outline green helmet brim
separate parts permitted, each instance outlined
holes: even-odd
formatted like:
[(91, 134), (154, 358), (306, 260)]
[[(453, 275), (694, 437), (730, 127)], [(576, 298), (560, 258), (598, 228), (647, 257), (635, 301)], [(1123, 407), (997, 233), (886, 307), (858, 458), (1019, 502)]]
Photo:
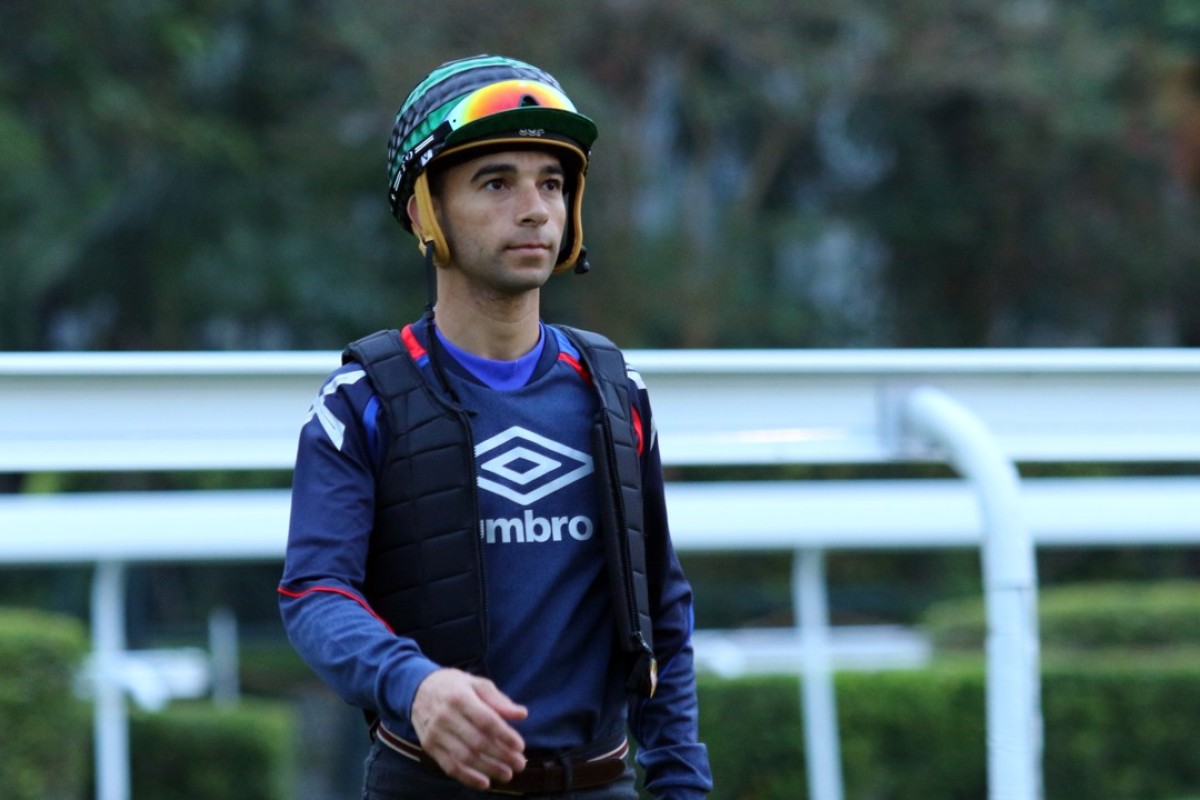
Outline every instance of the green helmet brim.
[(576, 143), (586, 156), (597, 137), (597, 127), (591, 119), (579, 113), (560, 109), (537, 107), (525, 107), (496, 113), (471, 122), (451, 132), (445, 139), (445, 144), (448, 148), (478, 140), (492, 139), (498, 136), (511, 136), (534, 141), (540, 138), (554, 139), (564, 137)]

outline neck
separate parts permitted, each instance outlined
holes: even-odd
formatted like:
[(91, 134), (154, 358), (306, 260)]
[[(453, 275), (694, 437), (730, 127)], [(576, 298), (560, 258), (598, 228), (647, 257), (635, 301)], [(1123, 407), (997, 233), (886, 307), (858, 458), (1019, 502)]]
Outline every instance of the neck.
[(450, 342), (469, 353), (493, 360), (513, 361), (530, 352), (536, 346), (540, 333), (540, 316), (536, 293), (530, 293), (507, 303), (463, 304), (441, 296), (435, 308), (435, 318), (438, 329)]

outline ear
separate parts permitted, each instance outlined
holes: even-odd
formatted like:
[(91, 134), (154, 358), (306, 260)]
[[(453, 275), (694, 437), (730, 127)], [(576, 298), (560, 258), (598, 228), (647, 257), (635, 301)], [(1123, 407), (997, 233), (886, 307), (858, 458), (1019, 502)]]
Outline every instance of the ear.
[(409, 196), (406, 208), (406, 212), (414, 232), (417, 236), (418, 240), (423, 240), (423, 235), (424, 227), (422, 223), (419, 205), (415, 194)]

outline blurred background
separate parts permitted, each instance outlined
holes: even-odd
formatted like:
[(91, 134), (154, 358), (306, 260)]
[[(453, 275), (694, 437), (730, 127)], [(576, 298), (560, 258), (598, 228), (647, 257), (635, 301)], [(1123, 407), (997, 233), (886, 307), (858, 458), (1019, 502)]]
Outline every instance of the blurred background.
[(603, 327), (627, 347), (1191, 346), (1200, 343), (1197, 194), (1200, 189), (1200, 5), (1190, 0), (717, 1), (613, 0), (569, 4), (539, 0), (492, 8), (472, 2), (265, 0), (66, 0), (50, 4), (11, 0), (0, 11), (0, 348), (14, 350), (337, 348), (363, 331), (408, 320), (421, 309), (419, 265), (411, 240), (387, 214), (384, 155), (394, 113), (414, 83), (443, 60), (480, 52), (506, 53), (547, 67), (600, 127), (584, 216), (595, 275), (556, 282), (546, 315)]
[[(811, 348), (1196, 347), (1200, 342), (1200, 4), (1193, 0), (652, 0), (528, 0), (516, 3), (281, 0), (5, 0), (0, 15), (0, 351), (335, 350), (364, 333), (414, 320), (425, 304), (421, 264), (413, 241), (387, 212), (385, 150), (395, 111), (413, 85), (441, 61), (486, 51), (522, 58), (548, 69), (599, 127), (583, 214), (593, 274), (556, 278), (544, 296), (546, 319), (600, 329), (626, 348)], [(294, 660), (279, 627), (274, 592), (280, 565), (162, 566), (130, 571), (130, 646), (203, 643), (212, 607), (231, 608), (240, 623), (243, 690), (288, 698), (335, 734), (308, 763), (310, 795), (356, 782), (361, 726)], [(979, 593), (977, 552), (832, 555), (829, 576), (834, 622), (914, 624), (934, 601)], [(791, 624), (790, 562), (759, 553), (731, 562), (695, 555), (685, 564), (698, 588), (697, 624), (711, 628)], [(1042, 584), (1193, 578), (1200, 569), (1194, 548), (1057, 550), (1038, 561)], [(0, 492), (287, 487), (288, 473), (0, 474)], [(91, 572), (83, 567), (6, 570), (0, 605), (29, 605), (86, 619)], [(673, 479), (947, 475), (936, 467), (838, 467), (678, 472)], [(1042, 465), (1043, 474), (1073, 474), (1102, 468)]]

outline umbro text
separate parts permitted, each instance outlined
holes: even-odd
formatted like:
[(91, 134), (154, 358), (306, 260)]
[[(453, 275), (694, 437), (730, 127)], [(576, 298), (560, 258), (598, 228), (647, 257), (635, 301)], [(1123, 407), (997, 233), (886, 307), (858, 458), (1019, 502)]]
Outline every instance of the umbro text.
[(481, 541), (488, 544), (529, 543), (538, 543), (550, 541), (562, 541), (565, 535), (577, 541), (586, 541), (592, 538), (595, 529), (592, 520), (585, 516), (565, 517), (535, 517), (532, 510), (526, 508), (523, 518), (497, 519), (484, 519), (479, 522)]

